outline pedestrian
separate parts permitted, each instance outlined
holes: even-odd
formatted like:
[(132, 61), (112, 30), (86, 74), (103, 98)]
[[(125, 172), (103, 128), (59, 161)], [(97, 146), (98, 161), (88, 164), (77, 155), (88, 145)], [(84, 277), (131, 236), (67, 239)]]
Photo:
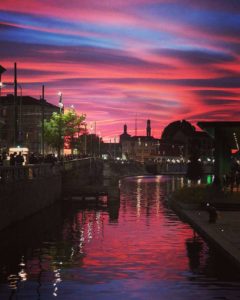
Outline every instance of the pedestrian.
[(218, 214), (216, 208), (208, 203), (207, 206), (207, 210), (209, 214), (209, 223), (216, 223), (218, 216)]
[(29, 158), (29, 164), (37, 164), (37, 158), (34, 153), (31, 153), (30, 157)]
[(19, 166), (23, 165), (24, 159), (24, 158), (21, 152), (19, 152), (19, 153), (16, 157), (16, 165)]
[(16, 152), (12, 153), (10, 155), (10, 166), (15, 166), (16, 160)]

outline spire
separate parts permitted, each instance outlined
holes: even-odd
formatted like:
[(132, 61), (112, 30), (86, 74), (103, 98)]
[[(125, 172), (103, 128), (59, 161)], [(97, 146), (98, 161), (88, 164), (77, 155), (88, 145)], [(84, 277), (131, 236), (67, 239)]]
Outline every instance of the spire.
[(136, 137), (138, 133), (137, 122), (137, 113), (135, 116), (135, 135)]
[(146, 133), (147, 137), (150, 137), (151, 135), (151, 121), (149, 120), (147, 120), (147, 124)]

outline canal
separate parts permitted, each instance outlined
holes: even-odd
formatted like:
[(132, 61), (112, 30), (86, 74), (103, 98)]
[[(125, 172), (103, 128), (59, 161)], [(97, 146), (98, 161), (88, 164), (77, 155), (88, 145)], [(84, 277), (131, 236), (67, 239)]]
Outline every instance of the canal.
[(107, 205), (105, 197), (97, 206), (94, 202), (84, 206), (77, 202), (57, 204), (0, 233), (1, 244), (0, 251), (0, 299), (44, 299), (90, 300), (147, 299), (169, 299), (178, 300), (199, 299), (203, 300), (214, 299), (240, 299), (240, 283), (239, 272), (223, 257), (212, 248), (200, 237), (195, 234), (189, 225), (180, 220), (169, 206), (168, 197), (172, 190), (184, 184), (183, 178), (162, 176), (154, 177), (134, 177), (121, 180), (121, 199), (120, 204)]

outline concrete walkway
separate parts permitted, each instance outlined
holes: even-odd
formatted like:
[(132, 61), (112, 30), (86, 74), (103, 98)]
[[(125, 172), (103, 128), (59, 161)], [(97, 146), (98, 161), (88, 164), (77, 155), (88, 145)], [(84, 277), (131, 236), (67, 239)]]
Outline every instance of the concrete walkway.
[(174, 209), (179, 216), (184, 218), (198, 233), (204, 237), (231, 259), (235, 263), (240, 267), (240, 211), (222, 211), (218, 212), (219, 217), (216, 223), (209, 223), (209, 216), (208, 212), (203, 210), (197, 209), (190, 210), (183, 208), (179, 205), (174, 205)]

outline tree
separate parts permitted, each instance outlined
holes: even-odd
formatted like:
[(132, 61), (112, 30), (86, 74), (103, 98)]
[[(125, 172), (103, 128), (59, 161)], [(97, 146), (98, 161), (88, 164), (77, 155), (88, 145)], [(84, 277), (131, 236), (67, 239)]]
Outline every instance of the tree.
[(70, 109), (65, 115), (65, 125), (66, 129), (65, 134), (65, 144), (70, 148), (73, 153), (73, 151), (74, 148), (78, 148), (79, 150), (80, 142), (80, 138), (79, 140), (80, 134), (84, 131), (85, 131), (84, 123), (85, 119), (85, 115), (78, 116), (75, 111), (74, 109)]
[(74, 109), (70, 109), (63, 113), (58, 113), (54, 112), (49, 120), (44, 120), (44, 134), (46, 143), (51, 146), (57, 150), (58, 155), (59, 157), (64, 146), (64, 145), (68, 145), (72, 152), (74, 148), (77, 144), (79, 139), (80, 133), (84, 131), (84, 121), (86, 117), (83, 113), (79, 117)]

